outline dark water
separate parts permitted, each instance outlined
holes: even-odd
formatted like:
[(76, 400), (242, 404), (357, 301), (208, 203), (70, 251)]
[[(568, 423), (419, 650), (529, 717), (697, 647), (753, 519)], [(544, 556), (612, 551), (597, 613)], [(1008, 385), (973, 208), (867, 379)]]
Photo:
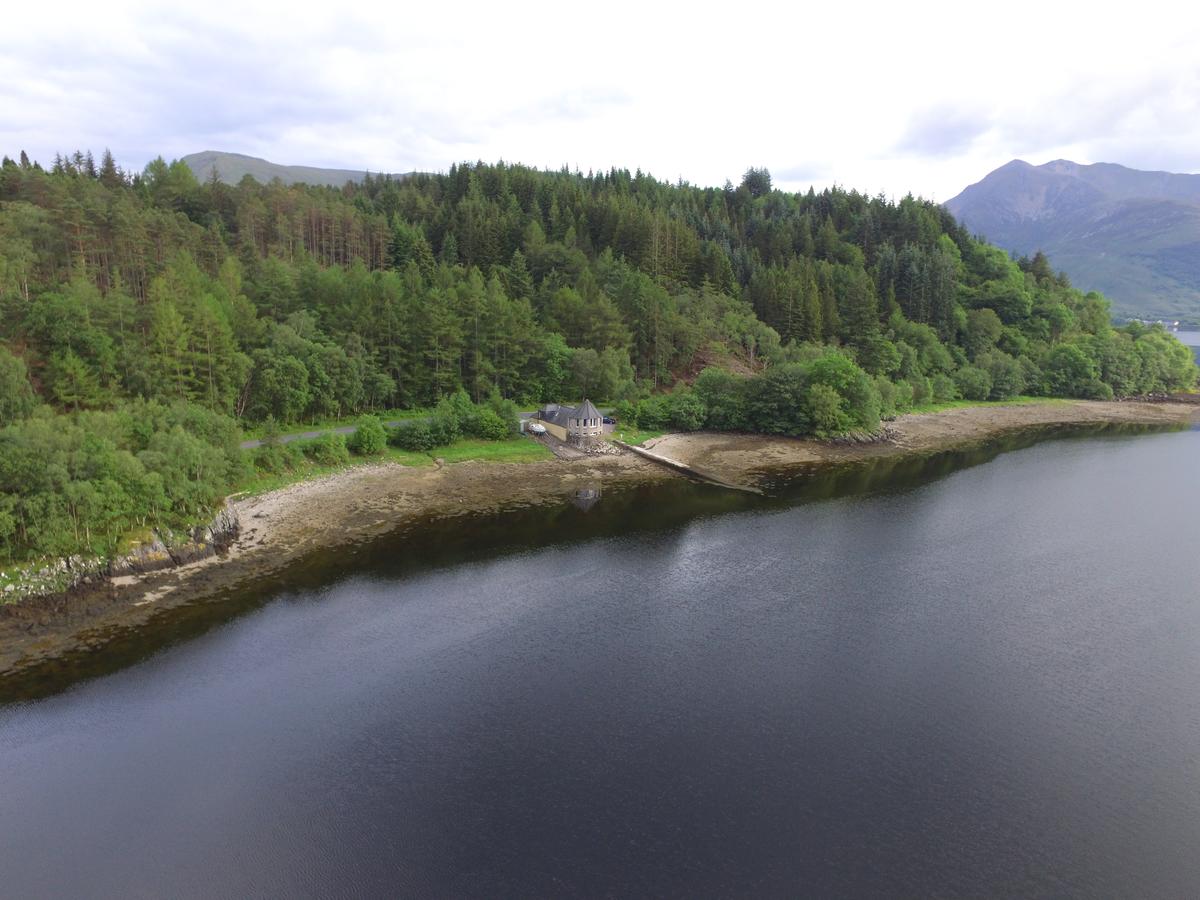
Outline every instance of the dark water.
[(1200, 431), (1060, 439), (1004, 454), (983, 451), (804, 478), (770, 501), (686, 484), (610, 491), (586, 514), (570, 504), (450, 526), (432, 523), (361, 550), (349, 560), (317, 559), (291, 577), (164, 620), (96, 659), (75, 661), (7, 691), (34, 695), (140, 658), (139, 662), (44, 699), (0, 706), (0, 894), (6, 897), (772, 895), (1187, 897), (1200, 891), (1200, 561), (1196, 551)]

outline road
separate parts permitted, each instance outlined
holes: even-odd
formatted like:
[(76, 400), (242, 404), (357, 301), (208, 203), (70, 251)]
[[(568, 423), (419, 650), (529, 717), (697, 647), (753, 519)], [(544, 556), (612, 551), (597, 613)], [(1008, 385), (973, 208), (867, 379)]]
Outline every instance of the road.
[[(358, 429), (356, 425), (349, 425), (310, 431), (280, 435), (280, 443), (287, 443), (299, 440), (310, 440), (331, 432), (336, 434), (351, 435)], [(405, 422), (428, 421), (428, 416), (424, 419), (417, 418), (383, 421), (384, 427), (393, 428)], [(263, 445), (263, 441), (259, 439), (242, 441), (239, 446), (242, 450), (254, 449)], [(518, 413), (523, 420), (534, 416), (534, 411)]]

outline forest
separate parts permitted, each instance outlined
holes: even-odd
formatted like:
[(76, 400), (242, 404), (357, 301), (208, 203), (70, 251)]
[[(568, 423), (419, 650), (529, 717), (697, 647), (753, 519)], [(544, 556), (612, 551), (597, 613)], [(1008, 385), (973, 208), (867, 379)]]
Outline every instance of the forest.
[(1190, 352), (1159, 327), (1112, 324), (1106, 299), (1077, 291), (1041, 254), (1016, 260), (969, 234), (941, 206), (909, 196), (896, 201), (839, 189), (793, 194), (773, 189), (768, 171), (750, 168), (737, 186), (707, 187), (662, 182), (642, 173), (546, 171), (502, 163), (454, 165), (447, 173), (371, 178), (339, 188), (197, 180), (186, 164), (156, 159), (139, 172), (124, 172), (110, 155), (75, 152), (44, 167), (21, 154), (0, 164), (0, 561), (114, 546), (123, 532), (197, 518), (244, 477), (248, 465), (235, 448), (243, 424), (312, 422), (384, 410), (430, 408), (459, 397), (492, 408), (592, 398), (647, 427), (704, 428), (824, 435), (877, 429), (880, 419), (929, 402), (1033, 395), (1108, 398), (1190, 388), (1197, 374)]

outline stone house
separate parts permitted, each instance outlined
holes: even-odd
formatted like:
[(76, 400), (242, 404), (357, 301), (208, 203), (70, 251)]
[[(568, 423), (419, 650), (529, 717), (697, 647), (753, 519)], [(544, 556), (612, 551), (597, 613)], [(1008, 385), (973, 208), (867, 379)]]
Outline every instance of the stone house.
[(548, 404), (536, 413), (534, 420), (546, 427), (547, 432), (560, 440), (575, 443), (586, 443), (601, 439), (606, 432), (611, 430), (611, 425), (605, 425), (603, 416), (587, 398), (578, 407), (570, 407)]

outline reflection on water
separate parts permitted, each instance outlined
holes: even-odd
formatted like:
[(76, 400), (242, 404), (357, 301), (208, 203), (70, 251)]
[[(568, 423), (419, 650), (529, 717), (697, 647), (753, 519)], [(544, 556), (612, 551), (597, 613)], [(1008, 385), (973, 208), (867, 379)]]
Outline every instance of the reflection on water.
[(601, 483), (598, 481), (573, 491), (570, 497), (572, 504), (578, 509), (584, 512), (588, 512), (600, 501), (602, 494), (602, 490)]
[(271, 575), (197, 603), (167, 610), (136, 629), (114, 629), (101, 650), (76, 652), (0, 681), (0, 703), (52, 695), (80, 680), (121, 670), (165, 648), (194, 638), (245, 613), (261, 608), (282, 592), (311, 591), (365, 569), (392, 578), (404, 578), (421, 571), (609, 536), (668, 531), (694, 519), (731, 513), (772, 510), (844, 497), (905, 491), (1051, 438), (1059, 440), (1132, 436), (1162, 429), (1136, 425), (1112, 425), (1033, 428), (971, 448), (925, 455), (888, 457), (833, 466), (802, 466), (765, 470), (759, 476), (766, 495), (734, 491), (681, 478), (640, 484), (618, 483), (603, 490), (599, 479), (573, 490), (565, 501), (469, 517), (417, 519), (372, 542), (319, 551), (291, 566), (286, 573)]

